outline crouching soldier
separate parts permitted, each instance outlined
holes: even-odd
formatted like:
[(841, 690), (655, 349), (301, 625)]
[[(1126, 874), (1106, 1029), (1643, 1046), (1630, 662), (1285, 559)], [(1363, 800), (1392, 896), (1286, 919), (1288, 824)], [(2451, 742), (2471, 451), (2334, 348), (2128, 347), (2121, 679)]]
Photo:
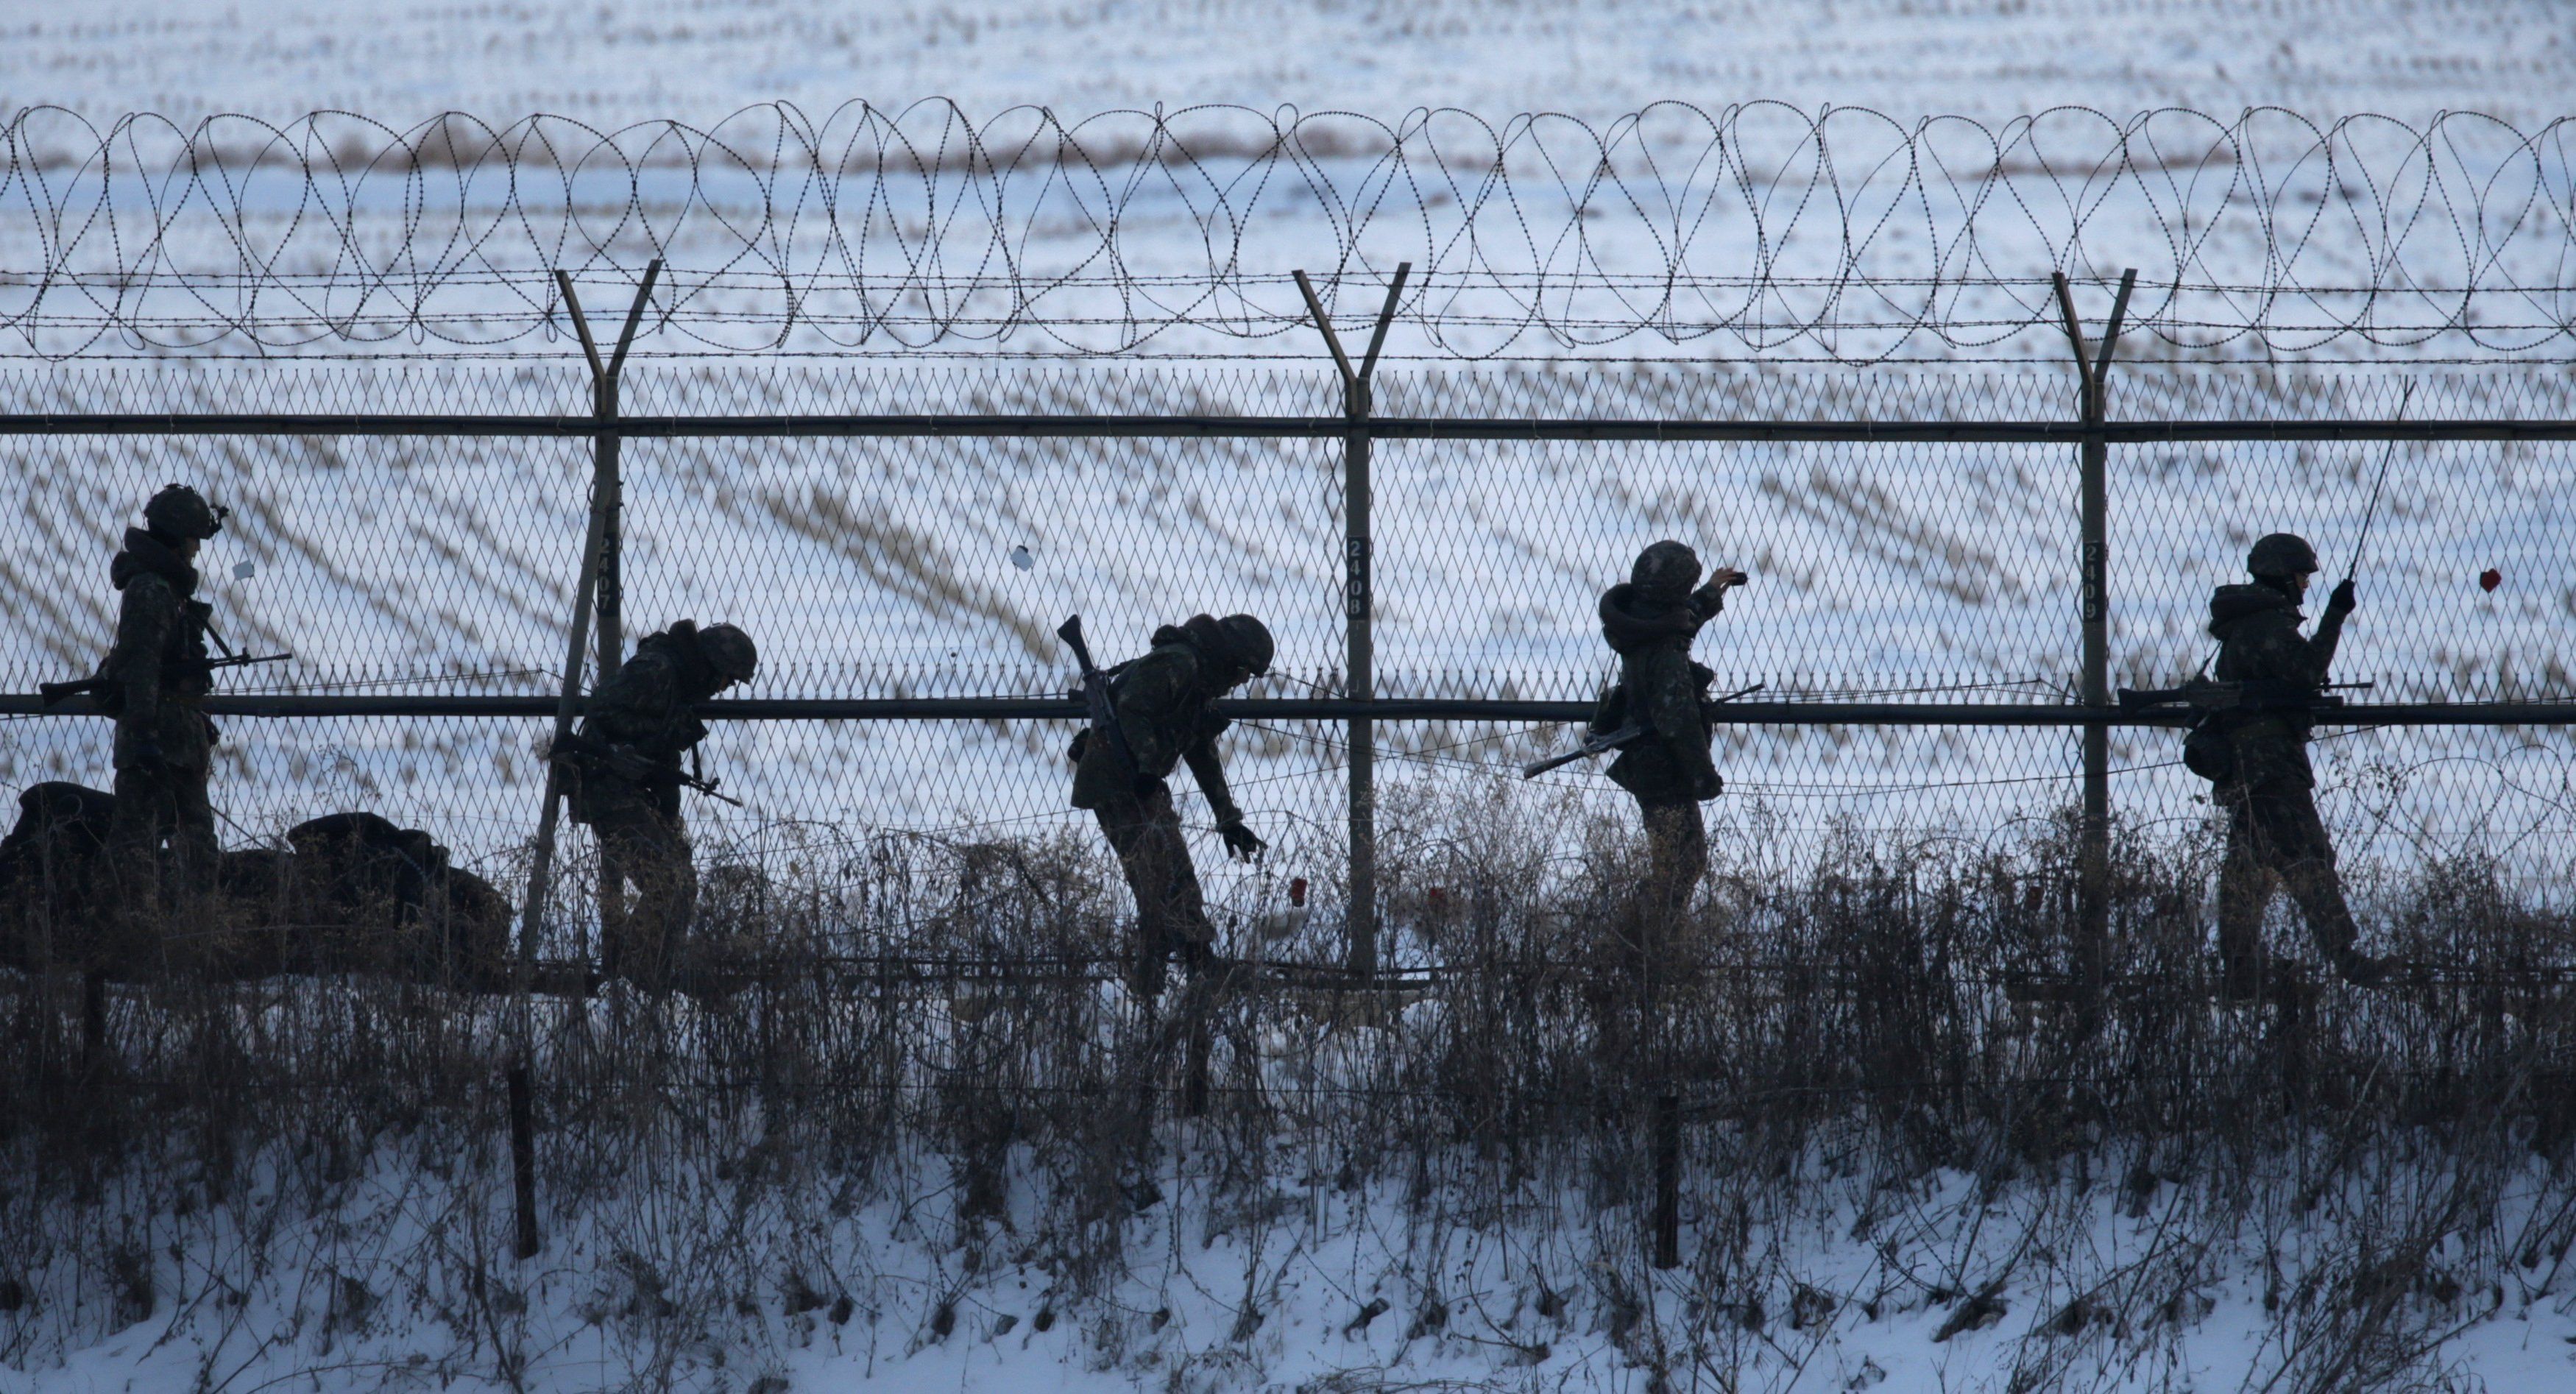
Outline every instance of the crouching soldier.
[(1701, 626), (1721, 611), (1725, 590), (1746, 583), (1744, 572), (1722, 568), (1701, 586), (1702, 564), (1689, 546), (1667, 539), (1648, 546), (1636, 559), (1629, 582), (1611, 587), (1597, 605), (1604, 640), (1620, 658), (1619, 682), (1603, 695), (1590, 724), (1595, 736), (1634, 724), (1645, 730), (1625, 745), (1605, 772), (1639, 804), (1650, 853), (1650, 877), (1641, 908), (1646, 932), (1668, 932), (1683, 914), (1707, 868), (1707, 844), (1700, 803), (1718, 797), (1723, 786), (1710, 751), (1714, 727), (1703, 704), (1714, 673), (1690, 658), (1690, 648)]
[(2215, 775), (2215, 801), (2228, 812), (2228, 840), (2219, 882), (2219, 939), (2226, 991), (2239, 999), (2259, 995), (2263, 967), (2260, 930), (2275, 875), (2288, 887), (2322, 953), (2343, 977), (2360, 985), (2377, 984), (2385, 965), (2356, 949), (2357, 928), (2340, 885), (2333, 848), (2316, 809), (2307, 747), (2316, 709), (2312, 701), (2325, 685), (2344, 622), (2357, 603), (2349, 577), (2335, 588), (2312, 636), (2300, 635), (2301, 601), (2318, 566), (2312, 546), (2293, 534), (2271, 534), (2254, 543), (2246, 563), (2254, 582), (2219, 586), (2212, 597), (2209, 633), (2222, 643), (2213, 674), (2221, 682), (2242, 684), (2244, 701), (2236, 708), (2213, 711), (2193, 740), (2209, 751), (2194, 766)]
[(1138, 940), (1131, 984), (1141, 995), (1161, 992), (1169, 959), (1176, 954), (1193, 974), (1210, 961), (1214, 936), (1167, 781), (1177, 764), (1186, 764), (1208, 802), (1229, 854), (1250, 860), (1266, 846), (1248, 827), (1231, 798), (1214, 742), (1229, 724), (1210, 709), (1216, 699), (1270, 668), (1274, 652), (1273, 637), (1258, 618), (1237, 614), (1219, 620), (1203, 614), (1154, 631), (1149, 652), (1108, 670), (1117, 733), (1088, 729), (1078, 734), (1069, 753), (1076, 764), (1071, 805), (1093, 812), (1119, 860), (1136, 902)]
[[(757, 654), (752, 638), (733, 624), (714, 624), (702, 630), (688, 619), (641, 641), (634, 656), (592, 694), (570, 761), (577, 775), (572, 804), (573, 817), (592, 828), (599, 844), (598, 892), (603, 973), (657, 994), (668, 986), (696, 903), (696, 876), (678, 799), (683, 782), (682, 761), (708, 733), (693, 707), (756, 674)], [(626, 895), (630, 882), (636, 894), (631, 908)]]
[(142, 529), (128, 529), (110, 568), (111, 581), (122, 594), (115, 644), (99, 669), (99, 703), (114, 716), (114, 807), (107, 841), (120, 913), (130, 926), (159, 917), (163, 892), (175, 893), (182, 903), (200, 903), (214, 888), (219, 852), (208, 785), (215, 728), (203, 709), (212, 680), (206, 639), (210, 606), (194, 598), (199, 576), (192, 563), (203, 541), (220, 532), (225, 510), (211, 506), (195, 490), (173, 483), (147, 501)]

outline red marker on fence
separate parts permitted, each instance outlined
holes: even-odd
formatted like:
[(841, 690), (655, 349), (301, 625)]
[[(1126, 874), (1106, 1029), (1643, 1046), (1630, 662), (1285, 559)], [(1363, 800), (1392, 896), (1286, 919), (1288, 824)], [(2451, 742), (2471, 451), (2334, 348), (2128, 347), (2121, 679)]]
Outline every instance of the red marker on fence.
[(1306, 903), (1308, 886), (1308, 878), (1296, 877), (1289, 882), (1288, 895), (1291, 906), (1303, 907)]
[(2499, 588), (2502, 578), (2500, 569), (2490, 567), (2479, 576), (2478, 583), (2483, 591), (2491, 593)]

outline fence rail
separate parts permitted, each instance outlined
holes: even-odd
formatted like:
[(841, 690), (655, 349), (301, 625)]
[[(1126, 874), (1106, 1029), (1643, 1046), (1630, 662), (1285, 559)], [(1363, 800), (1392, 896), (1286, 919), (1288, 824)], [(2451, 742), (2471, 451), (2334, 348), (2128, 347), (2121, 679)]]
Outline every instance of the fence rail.
[[(0, 436), (306, 436), (464, 438), (647, 439), (1024, 438), (1342, 440), (1355, 434), (1347, 417), (1064, 414), (994, 415), (590, 416), (326, 413), (0, 413)], [(2144, 444), (2234, 442), (2576, 441), (2576, 420), (2450, 418), (2425, 420), (2371, 419), (2145, 421), (1877, 421), (1567, 418), (1515, 419), (1369, 416), (1361, 433), (1379, 440), (1533, 442), (1763, 442), (1843, 444)]]
[[(2194, 712), (2052, 703), (1753, 701), (1739, 699), (1711, 709), (1714, 722), (1730, 727), (1855, 725), (2052, 727), (2099, 725), (2144, 728), (2180, 728), (2197, 719)], [(1080, 721), (1087, 715), (1078, 699), (957, 697), (898, 699), (717, 699), (697, 705), (702, 718), (721, 721)], [(1229, 719), (1288, 721), (1476, 722), (1566, 724), (1587, 720), (1592, 703), (1493, 698), (1348, 700), (1350, 699), (1219, 699), (1215, 711)], [(210, 715), (249, 718), (367, 717), (553, 718), (558, 699), (534, 696), (247, 693), (214, 695), (204, 703)], [(2469, 701), (2461, 702), (2351, 704), (2320, 713), (2319, 724), (2336, 727), (2540, 726), (2576, 724), (2576, 701)], [(96, 715), (91, 699), (76, 696), (50, 706), (34, 695), (0, 694), (0, 716)]]

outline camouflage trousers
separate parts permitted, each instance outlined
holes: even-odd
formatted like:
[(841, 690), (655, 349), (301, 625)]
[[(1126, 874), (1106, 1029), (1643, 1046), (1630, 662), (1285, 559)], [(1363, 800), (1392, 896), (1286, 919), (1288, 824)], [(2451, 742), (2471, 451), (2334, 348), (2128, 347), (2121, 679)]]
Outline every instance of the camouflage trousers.
[(179, 908), (203, 903), (214, 891), (220, 853), (209, 795), (208, 770), (158, 763), (125, 766), (116, 770), (107, 846), (119, 920), (132, 942), (121, 947), (126, 952), (141, 952), (158, 941), (161, 922)]
[(1615, 939), (1609, 960), (1591, 988), (1596, 1019), (1596, 1090), (1605, 1118), (1622, 1114), (1631, 1091), (1664, 1071), (1663, 1040), (1669, 993), (1676, 975), (1686, 973), (1693, 956), (1682, 942), (1689, 906), (1709, 863), (1703, 810), (1696, 800), (1639, 800), (1650, 862), (1633, 900), (1619, 910), (1608, 926)]
[(1649, 870), (1640, 905), (1645, 932), (1653, 939), (1677, 933), (1692, 899), (1708, 868), (1708, 848), (1702, 808), (1697, 801), (1640, 801), (1649, 854)]
[[(583, 810), (599, 842), (600, 866), (597, 891), (601, 928), (601, 959), (603, 976), (622, 977), (650, 993), (666, 991), (679, 967), (698, 892), (690, 841), (679, 817), (656, 806), (645, 792), (600, 789)], [(635, 889), (631, 905), (628, 898), (629, 884)]]
[(2353, 953), (2359, 931), (2343, 894), (2333, 846), (2317, 812), (2312, 791), (2298, 781), (2278, 780), (2251, 785), (2230, 782), (2216, 787), (2215, 796), (2229, 814), (2228, 840), (2219, 878), (2218, 907), (2220, 954), (2228, 988), (2239, 997), (2258, 992), (2264, 966), (2260, 929), (2276, 876), (2300, 908), (2320, 952), (2337, 964)]
[(1103, 802), (1093, 812), (1119, 860), (1137, 907), (1134, 986), (1142, 993), (1159, 992), (1164, 984), (1167, 960), (1176, 953), (1193, 966), (1207, 951), (1216, 936), (1204, 908), (1203, 895), (1168, 788), (1159, 787), (1143, 798), (1121, 793)]

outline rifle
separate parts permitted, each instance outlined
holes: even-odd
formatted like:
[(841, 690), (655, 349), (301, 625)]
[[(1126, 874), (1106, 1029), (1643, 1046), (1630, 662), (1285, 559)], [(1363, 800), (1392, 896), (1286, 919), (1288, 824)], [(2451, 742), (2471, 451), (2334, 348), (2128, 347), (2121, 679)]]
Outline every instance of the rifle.
[(1079, 615), (1070, 616), (1055, 632), (1072, 650), (1077, 660), (1082, 682), (1076, 694), (1083, 700), (1094, 737), (1108, 739), (1114, 759), (1131, 785), (1139, 778), (1139, 768), (1116, 711), (1113, 689), (1108, 675), (1096, 666), (1083, 635)]
[(679, 769), (650, 760), (628, 747), (599, 741), (576, 733), (568, 733), (552, 743), (551, 758), (564, 761), (592, 760), (640, 782), (669, 782), (736, 807), (747, 807), (742, 801), (719, 791), (718, 780), (697, 777)]
[[(93, 695), (106, 691), (115, 685), (112, 680), (97, 675), (88, 678), (39, 684), (41, 706), (49, 709), (74, 695)], [(291, 660), (293, 653), (254, 656), (230, 655), (191, 666), (201, 668), (210, 674), (215, 670)]]
[[(1589, 736), (1572, 751), (1526, 764), (1522, 769), (1523, 778), (1530, 779), (1585, 758), (1620, 748), (1646, 734), (1649, 728), (1642, 723), (1632, 721), (1614, 730)], [(1762, 690), (1767, 684), (1758, 683), (1721, 697), (1704, 701), (1701, 705), (1704, 710)]]
[(2185, 706), (2204, 711), (2233, 711), (2253, 713), (2326, 710), (2343, 707), (2346, 700), (2340, 692), (2373, 688), (2372, 682), (2304, 684), (2268, 679), (2222, 682), (2198, 678), (2174, 688), (2146, 690), (2123, 688), (2116, 694), (2122, 711), (2138, 711), (2171, 706)]

